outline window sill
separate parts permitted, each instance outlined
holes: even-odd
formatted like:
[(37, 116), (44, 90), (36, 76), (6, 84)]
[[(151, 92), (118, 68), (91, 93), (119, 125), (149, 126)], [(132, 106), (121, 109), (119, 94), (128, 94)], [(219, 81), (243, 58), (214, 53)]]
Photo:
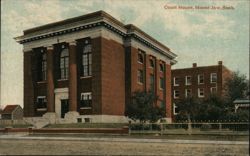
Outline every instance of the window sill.
[(179, 84), (174, 84), (174, 86), (179, 86)]
[(209, 82), (213, 84), (218, 83), (216, 82)]
[(191, 86), (191, 84), (184, 84), (187, 86)]
[(37, 84), (40, 84), (47, 83), (47, 81), (38, 81)]
[(203, 85), (205, 83), (198, 83), (198, 85)]
[(140, 82), (136, 82), (138, 83), (137, 84), (142, 85), (144, 84)]
[(40, 111), (47, 111), (47, 108), (38, 108), (35, 110)]
[(200, 98), (204, 98), (206, 96), (197, 96)]
[(137, 61), (138, 63), (143, 65), (144, 63)]
[(91, 107), (81, 107), (80, 109), (82, 110), (91, 109), (93, 108)]
[(92, 78), (92, 76), (83, 76), (85, 77), (80, 77), (80, 79), (83, 79)]
[(68, 81), (68, 79), (59, 79), (56, 81)]
[(179, 97), (174, 97), (174, 99), (179, 99)]

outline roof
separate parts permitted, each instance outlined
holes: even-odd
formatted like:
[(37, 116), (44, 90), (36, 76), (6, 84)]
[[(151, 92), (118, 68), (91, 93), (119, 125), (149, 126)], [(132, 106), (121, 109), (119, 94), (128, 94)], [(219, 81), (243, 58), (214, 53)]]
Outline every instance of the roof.
[(21, 107), (18, 105), (7, 105), (3, 110), (1, 113), (2, 114), (11, 114), (17, 107)]
[(235, 104), (250, 104), (250, 99), (237, 99), (232, 102)]
[[(106, 27), (112, 31), (113, 31), (119, 34), (125, 38), (129, 36), (136, 38), (136, 39), (144, 44), (146, 44), (150, 47), (156, 50), (172, 59), (173, 59), (178, 56), (172, 52), (169, 48), (152, 37), (140, 29), (135, 26), (131, 24), (126, 25), (124, 24), (107, 13), (101, 10), (102, 11), (99, 11), (80, 16), (56, 22), (25, 30), (24, 31), (24, 35), (22, 36), (16, 37), (15, 40), (21, 44), (38, 40), (46, 38), (48, 38), (65, 34), (65, 33), (69, 33), (79, 31), (93, 27), (101, 26)], [(92, 22), (92, 24), (86, 25), (81, 25), (86, 22), (87, 23)], [(109, 25), (113, 23), (119, 27), (114, 27), (111, 25)], [(76, 23), (74, 27), (68, 25)], [(50, 28), (51, 32), (46, 32), (46, 30), (49, 30)], [(176, 63), (174, 60), (172, 63)], [(93, 23), (93, 22), (97, 22), (98, 23)], [(154, 46), (155, 43), (156, 46)], [(67, 27), (66, 29), (64, 28)]]

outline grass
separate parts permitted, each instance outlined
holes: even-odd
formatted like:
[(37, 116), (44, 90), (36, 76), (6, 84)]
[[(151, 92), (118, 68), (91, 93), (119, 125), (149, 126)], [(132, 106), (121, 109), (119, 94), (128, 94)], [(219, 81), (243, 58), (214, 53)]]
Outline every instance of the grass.
[(13, 128), (28, 128), (33, 126), (30, 124), (9, 124), (11, 125), (7, 124), (9, 125), (0, 125), (0, 128), (12, 127)]
[(45, 127), (46, 128), (122, 128), (123, 126), (127, 126), (127, 124), (125, 123), (73, 123), (71, 124), (51, 124)]

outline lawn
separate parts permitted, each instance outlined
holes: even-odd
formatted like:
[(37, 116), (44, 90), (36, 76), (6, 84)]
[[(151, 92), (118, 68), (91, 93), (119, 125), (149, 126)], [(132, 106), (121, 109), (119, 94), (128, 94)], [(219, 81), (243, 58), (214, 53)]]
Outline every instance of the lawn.
[(51, 124), (45, 127), (46, 128), (124, 128), (122, 127), (126, 126), (128, 125), (125, 123), (73, 123), (71, 124)]

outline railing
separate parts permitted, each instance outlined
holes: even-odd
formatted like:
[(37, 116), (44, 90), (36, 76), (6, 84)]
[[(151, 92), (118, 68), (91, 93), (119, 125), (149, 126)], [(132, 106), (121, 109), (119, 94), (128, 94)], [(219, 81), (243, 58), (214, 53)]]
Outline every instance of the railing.
[(147, 134), (148, 133), (169, 134), (220, 134), (237, 134), (235, 133), (249, 135), (249, 122), (244, 122), (218, 123), (213, 122), (213, 123), (209, 122), (199, 123), (190, 123), (186, 122), (184, 123), (137, 123), (133, 123), (129, 124), (129, 129), (132, 134), (135, 133)]

